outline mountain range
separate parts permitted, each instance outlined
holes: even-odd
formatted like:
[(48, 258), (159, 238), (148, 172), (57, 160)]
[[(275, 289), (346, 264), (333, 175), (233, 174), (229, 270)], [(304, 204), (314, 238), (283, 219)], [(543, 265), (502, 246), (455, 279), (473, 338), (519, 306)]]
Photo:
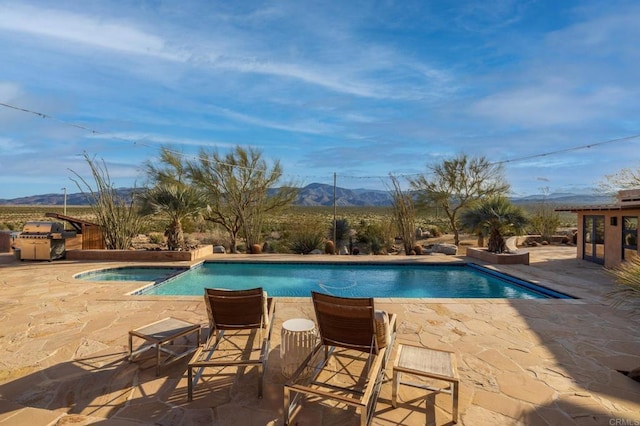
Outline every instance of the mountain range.
[[(609, 204), (613, 201), (611, 195), (568, 193), (551, 193), (546, 195), (540, 194), (529, 195), (524, 197), (512, 197), (511, 201), (516, 204), (538, 203), (544, 201), (559, 205), (590, 205)], [(391, 206), (392, 196), (389, 191), (369, 189), (351, 189), (335, 187), (336, 206)], [(300, 206), (334, 206), (334, 187), (328, 184), (312, 183), (300, 189), (294, 204)], [(48, 194), (36, 195), (11, 199), (0, 199), (0, 205), (64, 205), (64, 195), (59, 193)], [(68, 193), (66, 203), (77, 206), (88, 205), (87, 197), (82, 193)], [(133, 188), (121, 188), (117, 190), (120, 195), (127, 196), (132, 192)]]

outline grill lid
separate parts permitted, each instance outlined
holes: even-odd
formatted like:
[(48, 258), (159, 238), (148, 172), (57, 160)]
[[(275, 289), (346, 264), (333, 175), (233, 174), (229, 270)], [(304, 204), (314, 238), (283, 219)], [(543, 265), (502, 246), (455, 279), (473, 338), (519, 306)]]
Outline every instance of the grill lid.
[(59, 222), (32, 221), (25, 223), (22, 234), (41, 234), (62, 233), (64, 230), (63, 224)]

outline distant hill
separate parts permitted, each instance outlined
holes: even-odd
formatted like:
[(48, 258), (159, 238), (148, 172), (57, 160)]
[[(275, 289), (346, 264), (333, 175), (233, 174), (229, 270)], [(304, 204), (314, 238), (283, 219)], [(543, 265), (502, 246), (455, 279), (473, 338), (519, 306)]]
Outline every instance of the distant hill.
[[(336, 206), (387, 206), (391, 205), (391, 196), (387, 191), (379, 190), (358, 189), (354, 190), (337, 187), (335, 189)], [(334, 187), (331, 185), (317, 183), (313, 183), (306, 186), (299, 191), (295, 204), (302, 206), (333, 206), (334, 194)]]
[[(564, 206), (609, 204), (613, 202), (612, 196), (608, 195), (579, 194), (567, 193), (553, 193), (545, 196), (540, 194), (512, 198), (513, 204), (531, 204), (543, 201)], [(392, 196), (388, 191), (367, 189), (350, 189), (335, 187), (336, 206), (391, 206)], [(334, 187), (328, 184), (312, 183), (300, 189), (294, 204), (300, 206), (333, 206), (334, 192)], [(36, 195), (11, 199), (0, 199), (0, 205), (64, 205), (64, 194), (50, 194)], [(67, 194), (67, 205), (81, 206), (89, 204), (84, 194), (80, 193)], [(123, 196), (131, 195), (133, 188), (121, 188), (117, 190)]]
[[(31, 205), (36, 206), (40, 205), (45, 206), (49, 206), (64, 205), (64, 195), (59, 193), (53, 193), (51, 194), (35, 195), (11, 199), (0, 199), (0, 205)], [(67, 193), (67, 205), (78, 206), (88, 205), (89, 202), (83, 193)], [(133, 190), (132, 188), (120, 188), (116, 190), (120, 196), (130, 196)]]
[(544, 201), (555, 205), (570, 206), (593, 205), (611, 204), (615, 202), (615, 196), (611, 195), (583, 194), (563, 193), (554, 193), (546, 195), (538, 194), (521, 197), (515, 197), (510, 200), (515, 204), (530, 204), (539, 203)]

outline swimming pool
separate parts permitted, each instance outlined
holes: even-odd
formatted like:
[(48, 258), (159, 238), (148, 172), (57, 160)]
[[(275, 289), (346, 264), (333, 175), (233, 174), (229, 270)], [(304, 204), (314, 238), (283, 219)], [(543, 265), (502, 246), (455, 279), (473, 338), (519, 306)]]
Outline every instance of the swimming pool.
[(157, 283), (164, 281), (181, 273), (189, 270), (189, 268), (150, 267), (117, 267), (85, 272), (75, 275), (74, 278), (90, 281), (142, 281), (146, 282), (151, 281)]
[(347, 297), (432, 298), (502, 298), (517, 299), (570, 298), (565, 295), (540, 286), (469, 263), (445, 264), (420, 264), (320, 263), (233, 262), (205, 262), (193, 268), (164, 280), (149, 280), (156, 282), (134, 293), (138, 295), (202, 295), (204, 287), (235, 289), (262, 287), (273, 297), (309, 297), (312, 290)]

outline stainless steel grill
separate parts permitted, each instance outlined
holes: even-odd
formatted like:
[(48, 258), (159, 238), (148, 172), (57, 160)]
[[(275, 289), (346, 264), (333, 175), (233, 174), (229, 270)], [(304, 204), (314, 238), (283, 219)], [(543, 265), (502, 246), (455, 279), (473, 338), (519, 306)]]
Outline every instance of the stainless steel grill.
[(65, 251), (65, 233), (63, 224), (59, 222), (44, 222), (35, 221), (24, 224), (23, 230), (19, 237), (20, 243), (20, 255), (21, 260), (52, 260), (64, 257)]

